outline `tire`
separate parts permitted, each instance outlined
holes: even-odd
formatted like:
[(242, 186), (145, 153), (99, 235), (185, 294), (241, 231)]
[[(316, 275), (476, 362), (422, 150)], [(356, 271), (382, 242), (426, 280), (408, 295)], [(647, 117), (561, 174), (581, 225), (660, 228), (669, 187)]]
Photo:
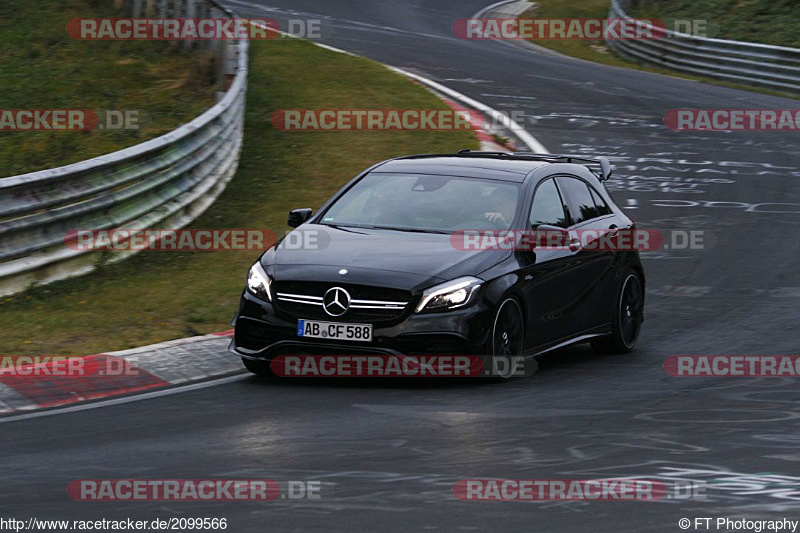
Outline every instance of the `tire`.
[(487, 351), (491, 356), (491, 360), (487, 375), (492, 379), (498, 381), (507, 381), (517, 375), (516, 370), (521, 359), (524, 345), (524, 319), (519, 302), (514, 298), (508, 297), (503, 300), (497, 308), (490, 338), (487, 343)]
[(607, 336), (591, 341), (591, 345), (594, 351), (601, 354), (619, 354), (628, 353), (634, 350), (637, 344), (643, 320), (644, 294), (640, 275), (635, 270), (628, 270), (624, 276), (615, 300), (615, 311), (612, 323), (612, 333)]
[(275, 375), (271, 369), (269, 362), (265, 361), (242, 358), (242, 361), (247, 370), (254, 374), (265, 378), (274, 377)]

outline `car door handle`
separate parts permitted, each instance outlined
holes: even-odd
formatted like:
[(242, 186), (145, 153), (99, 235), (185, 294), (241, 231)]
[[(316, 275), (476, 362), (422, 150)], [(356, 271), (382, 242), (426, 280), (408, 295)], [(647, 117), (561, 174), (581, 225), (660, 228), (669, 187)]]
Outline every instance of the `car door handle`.
[(578, 237), (573, 235), (570, 239), (569, 243), (569, 247), (570, 251), (575, 252), (579, 251), (581, 248), (581, 243)]
[(609, 226), (610, 234), (611, 237), (617, 237), (619, 233), (619, 229), (615, 224), (611, 224), (613, 225)]

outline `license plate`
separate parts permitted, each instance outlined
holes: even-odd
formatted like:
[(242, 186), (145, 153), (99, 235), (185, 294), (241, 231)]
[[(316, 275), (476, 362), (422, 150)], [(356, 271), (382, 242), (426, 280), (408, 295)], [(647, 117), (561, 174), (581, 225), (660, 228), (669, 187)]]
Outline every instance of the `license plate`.
[(299, 319), (297, 327), (297, 335), (301, 337), (356, 341), (367, 342), (371, 342), (372, 338), (372, 324), (366, 324), (338, 323), (333, 322), (315, 321)]

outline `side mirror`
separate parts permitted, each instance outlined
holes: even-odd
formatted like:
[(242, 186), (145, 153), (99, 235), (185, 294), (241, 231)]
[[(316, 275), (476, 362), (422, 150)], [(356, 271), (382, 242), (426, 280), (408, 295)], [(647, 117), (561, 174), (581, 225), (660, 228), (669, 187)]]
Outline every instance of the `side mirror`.
[(291, 227), (296, 228), (307, 221), (311, 217), (313, 210), (310, 208), (303, 208), (299, 209), (294, 209), (289, 212), (287, 224)]

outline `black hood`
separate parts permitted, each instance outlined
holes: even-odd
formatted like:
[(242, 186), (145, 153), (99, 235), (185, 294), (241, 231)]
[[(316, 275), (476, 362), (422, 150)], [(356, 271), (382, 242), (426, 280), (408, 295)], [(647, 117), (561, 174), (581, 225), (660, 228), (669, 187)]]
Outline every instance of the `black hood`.
[[(266, 254), (264, 261), (269, 266), (276, 281), (294, 280), (344, 282), (410, 290), (425, 288), (434, 284), (469, 275), (475, 276), (498, 263), (512, 252), (501, 250), (467, 251), (456, 249), (451, 243), (451, 236), (447, 234), (419, 233), (379, 229), (349, 228), (312, 224), (303, 225), (286, 236), (271, 253)], [(347, 274), (343, 275), (338, 272), (347, 268)]]

